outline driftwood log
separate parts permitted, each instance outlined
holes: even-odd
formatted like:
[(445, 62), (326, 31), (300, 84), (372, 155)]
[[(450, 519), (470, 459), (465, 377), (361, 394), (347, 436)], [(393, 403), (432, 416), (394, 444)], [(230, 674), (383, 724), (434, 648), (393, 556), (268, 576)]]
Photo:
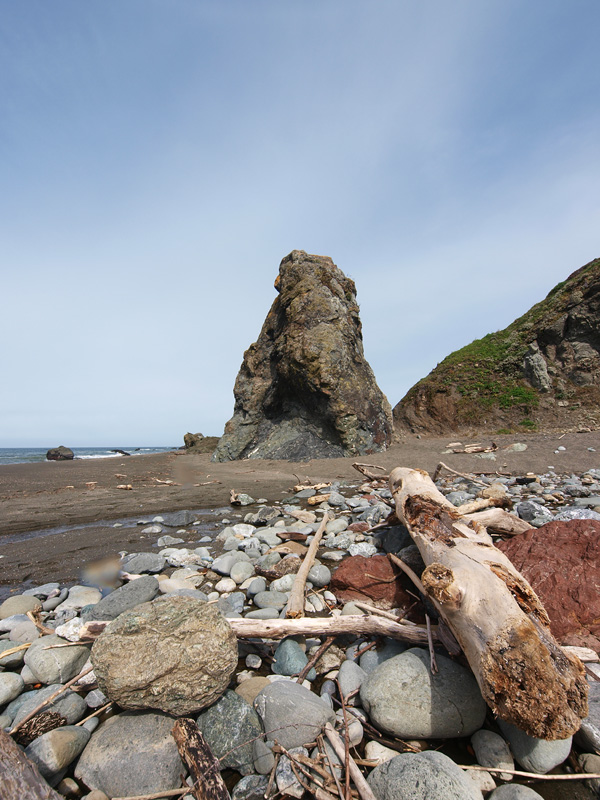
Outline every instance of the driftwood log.
[(186, 718), (176, 720), (172, 733), (178, 748), (179, 754), (186, 765), (193, 780), (193, 786), (189, 792), (198, 800), (230, 800), (230, 796), (220, 772), (220, 764), (211, 751), (202, 734), (193, 720)]
[(9, 735), (0, 728), (0, 797), (4, 800), (52, 800), (63, 800), (63, 797), (53, 790), (41, 776), (36, 766), (32, 763)]
[(546, 739), (564, 739), (579, 729), (581, 718), (587, 716), (587, 688), (584, 669), (580, 661), (562, 649), (551, 634), (548, 617), (537, 595), (504, 554), (496, 549), (484, 525), (477, 521), (477, 515), (465, 517), (439, 492), (426, 472), (398, 467), (390, 473), (389, 484), (395, 502), (397, 515), (406, 525), (427, 566), (421, 577), (425, 589), (462, 648), (487, 703), (495, 714), (531, 735)]

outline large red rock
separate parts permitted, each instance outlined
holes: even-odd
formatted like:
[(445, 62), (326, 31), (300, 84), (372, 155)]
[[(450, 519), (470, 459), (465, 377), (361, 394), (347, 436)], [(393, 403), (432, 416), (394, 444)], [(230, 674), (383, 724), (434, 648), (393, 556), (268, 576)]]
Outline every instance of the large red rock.
[(552, 521), (543, 526), (512, 538), (497, 545), (529, 582), (540, 598), (548, 613), (553, 634), (560, 643), (590, 647), (600, 653), (600, 522), (591, 520)]
[(356, 600), (371, 604), (381, 609), (400, 608), (408, 609), (416, 601), (400, 585), (401, 577), (395, 577), (402, 573), (384, 556), (365, 557), (356, 555), (346, 558), (333, 574), (330, 586), (339, 600), (346, 602)]

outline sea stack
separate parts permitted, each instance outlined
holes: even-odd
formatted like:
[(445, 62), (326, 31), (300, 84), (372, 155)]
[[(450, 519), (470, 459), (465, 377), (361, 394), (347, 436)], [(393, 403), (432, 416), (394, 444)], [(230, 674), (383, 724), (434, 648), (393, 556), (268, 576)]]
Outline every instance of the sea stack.
[(374, 375), (364, 355), (355, 284), (327, 257), (294, 250), (282, 260), (275, 286), (278, 294), (267, 316), (258, 339), (246, 352), (234, 386), (234, 412), (213, 455), (214, 461), (254, 458), (301, 460), (368, 454), (386, 449), (392, 438), (391, 406), (377, 385)]

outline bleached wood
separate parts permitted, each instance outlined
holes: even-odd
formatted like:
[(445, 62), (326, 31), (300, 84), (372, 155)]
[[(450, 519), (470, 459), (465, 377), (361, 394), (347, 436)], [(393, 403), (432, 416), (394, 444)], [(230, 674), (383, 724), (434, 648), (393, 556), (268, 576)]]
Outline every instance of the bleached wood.
[(407, 527), (426, 565), (420, 580), (459, 643), (478, 682), (484, 698), (495, 714), (534, 736), (547, 739), (563, 739), (574, 733), (587, 713), (587, 687), (583, 665), (578, 659), (562, 649), (551, 634), (548, 617), (537, 595), (504, 554), (495, 548), (482, 519), (494, 509), (465, 517), (441, 494), (425, 471), (397, 468), (390, 473), (389, 485), (395, 502), (397, 515)]
[(287, 605), (286, 616), (289, 618), (297, 618), (304, 616), (305, 596), (305, 588), (308, 574), (313, 564), (324, 532), (327, 524), (330, 518), (326, 512), (305, 555), (301, 566), (297, 573), (292, 587)]

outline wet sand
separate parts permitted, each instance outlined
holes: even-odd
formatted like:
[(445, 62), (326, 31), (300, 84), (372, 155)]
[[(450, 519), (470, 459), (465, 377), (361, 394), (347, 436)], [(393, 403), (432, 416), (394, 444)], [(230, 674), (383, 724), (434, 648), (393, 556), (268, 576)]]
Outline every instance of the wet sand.
[[(553, 465), (558, 473), (581, 472), (600, 465), (600, 431), (562, 436), (535, 434), (493, 437), (499, 448), (494, 462), (471, 455), (442, 453), (453, 437), (407, 438), (384, 453), (357, 458), (327, 459), (296, 463), (283, 461), (251, 460), (213, 464), (208, 454), (194, 455), (178, 452), (105, 459), (37, 463), (0, 466), (0, 568), (0, 599), (26, 586), (53, 580), (68, 583), (79, 579), (81, 566), (89, 561), (126, 551), (155, 551), (156, 534), (144, 535), (135, 521), (173, 510), (223, 510), (219, 515), (206, 515), (206, 523), (189, 531), (190, 543), (215, 529), (215, 523), (223, 517), (250, 511), (254, 508), (237, 509), (229, 505), (230, 489), (272, 502), (283, 499), (301, 481), (322, 482), (338, 479), (360, 481), (361, 477), (351, 465), (356, 461), (377, 465), (388, 471), (395, 466), (418, 467), (432, 472), (440, 461), (460, 472), (499, 472), (507, 474), (544, 473)], [(529, 445), (525, 452), (506, 452), (503, 448), (519, 440)], [(464, 439), (460, 441), (490, 444), (490, 438)], [(125, 522), (124, 527), (112, 527), (116, 521)], [(558, 446), (566, 447), (564, 452), (554, 453)], [(116, 487), (130, 484), (131, 491)]]

